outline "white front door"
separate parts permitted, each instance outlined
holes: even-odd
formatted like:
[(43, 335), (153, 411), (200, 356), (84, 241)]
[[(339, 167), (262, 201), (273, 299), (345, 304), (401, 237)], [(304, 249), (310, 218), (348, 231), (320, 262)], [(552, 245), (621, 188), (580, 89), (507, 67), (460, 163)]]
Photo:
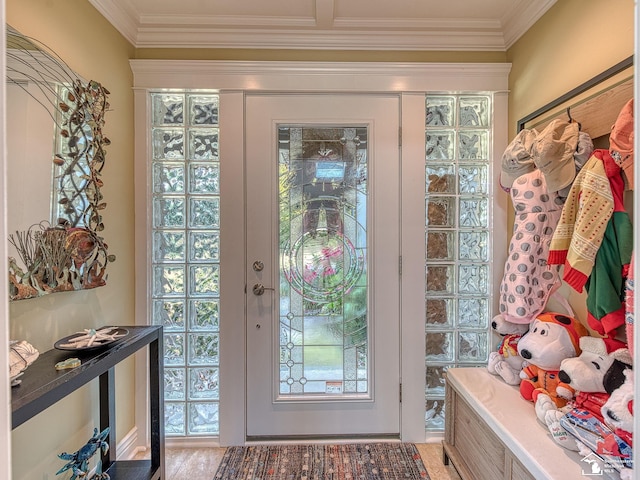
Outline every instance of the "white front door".
[(400, 191), (399, 133), (400, 101), (398, 95), (310, 94), (281, 95), (251, 94), (246, 97), (246, 119), (247, 263), (247, 438), (363, 436), (399, 437), (400, 428), (400, 326), (399, 257)]

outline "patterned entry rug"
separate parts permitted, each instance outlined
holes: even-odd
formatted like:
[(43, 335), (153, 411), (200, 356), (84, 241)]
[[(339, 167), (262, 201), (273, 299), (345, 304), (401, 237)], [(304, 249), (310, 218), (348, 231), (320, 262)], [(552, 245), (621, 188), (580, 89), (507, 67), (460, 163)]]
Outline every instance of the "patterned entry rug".
[(304, 445), (260, 445), (241, 447), (229, 447), (226, 451), (213, 480), (361, 480), (430, 479), (415, 445), (410, 443), (358, 443), (329, 445), (316, 444)]

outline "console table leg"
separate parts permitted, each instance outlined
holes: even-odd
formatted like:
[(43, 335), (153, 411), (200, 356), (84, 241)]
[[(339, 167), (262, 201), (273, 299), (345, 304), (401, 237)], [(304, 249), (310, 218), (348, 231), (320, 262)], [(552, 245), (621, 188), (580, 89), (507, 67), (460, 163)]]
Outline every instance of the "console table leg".
[(162, 335), (158, 340), (152, 341), (149, 345), (149, 396), (150, 402), (151, 456), (152, 467), (159, 470), (160, 476), (157, 478), (164, 478), (164, 452), (160, 450), (164, 448), (164, 414), (163, 410), (164, 398), (163, 369), (163, 363), (164, 359), (161, 347), (162, 343)]
[(103, 471), (109, 468), (112, 462), (116, 462), (116, 434), (115, 401), (115, 367), (112, 367), (103, 374), (99, 376), (99, 392), (100, 414), (100, 429), (101, 433), (106, 427), (110, 428), (107, 440), (109, 447), (109, 451), (105, 454), (101, 455)]

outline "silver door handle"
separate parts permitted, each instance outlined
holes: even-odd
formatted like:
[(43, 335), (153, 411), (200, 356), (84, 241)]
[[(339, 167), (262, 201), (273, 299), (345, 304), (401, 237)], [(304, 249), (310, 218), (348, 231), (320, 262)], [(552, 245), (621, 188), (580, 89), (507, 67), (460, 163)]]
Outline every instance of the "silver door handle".
[(274, 288), (266, 287), (263, 285), (259, 283), (258, 283), (253, 286), (252, 290), (255, 295), (260, 296), (264, 294), (265, 290), (270, 290), (275, 291), (275, 289)]

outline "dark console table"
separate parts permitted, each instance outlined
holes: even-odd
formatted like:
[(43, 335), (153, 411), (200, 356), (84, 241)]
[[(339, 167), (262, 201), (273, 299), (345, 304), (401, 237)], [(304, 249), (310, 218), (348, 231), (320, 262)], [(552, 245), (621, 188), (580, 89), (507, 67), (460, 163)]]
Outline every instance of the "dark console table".
[[(110, 426), (108, 441), (110, 449), (102, 458), (103, 470), (109, 473), (111, 480), (159, 480), (164, 478), (164, 446), (163, 385), (162, 377), (163, 371), (162, 326), (122, 326), (130, 332), (121, 339), (101, 349), (84, 352), (73, 352), (53, 349), (40, 354), (39, 358), (25, 371), (20, 385), (12, 388), (12, 429), (17, 427), (74, 391), (94, 379), (99, 377), (100, 423), (100, 431)], [(115, 382), (115, 366), (123, 360), (148, 345), (149, 349), (149, 404), (151, 439), (151, 460), (116, 461)], [(78, 357), (82, 363), (79, 367), (63, 370), (55, 370), (55, 364), (71, 357)]]

